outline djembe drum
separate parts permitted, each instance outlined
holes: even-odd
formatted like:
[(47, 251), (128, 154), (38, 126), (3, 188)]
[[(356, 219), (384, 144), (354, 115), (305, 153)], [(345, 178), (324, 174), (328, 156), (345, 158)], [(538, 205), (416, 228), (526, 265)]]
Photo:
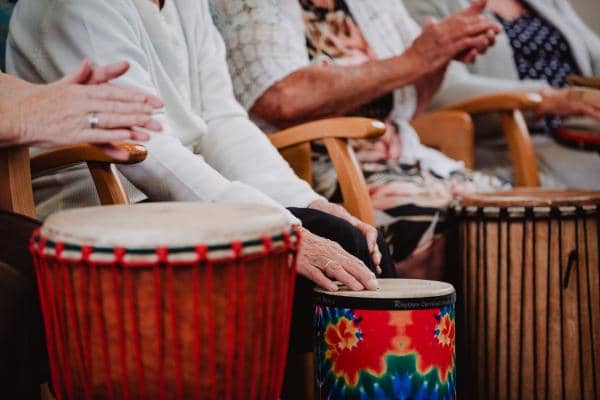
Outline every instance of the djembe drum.
[(132, 206), (113, 206), (71, 210), (50, 216), (32, 240), (51, 367), (52, 382), (58, 399), (276, 399), (282, 385), (288, 341), (295, 276), (295, 256), (299, 240), (298, 232), (291, 228), (285, 213), (269, 207), (249, 205), (227, 205), (184, 203), (157, 203)]
[(446, 400), (455, 399), (455, 335), (454, 306), (456, 295), (452, 285), (440, 282), (420, 280), (385, 279), (380, 281), (381, 290), (356, 292), (343, 289), (337, 292), (327, 292), (316, 289), (314, 296), (315, 363), (316, 392), (319, 399), (355, 400), (433, 399)]
[(463, 200), (459, 212), (462, 249), (458, 287), (459, 299), (459, 396), (470, 399), (598, 399), (600, 395), (600, 280), (599, 266), (600, 193), (572, 191), (514, 190), (506, 192), (468, 197)]

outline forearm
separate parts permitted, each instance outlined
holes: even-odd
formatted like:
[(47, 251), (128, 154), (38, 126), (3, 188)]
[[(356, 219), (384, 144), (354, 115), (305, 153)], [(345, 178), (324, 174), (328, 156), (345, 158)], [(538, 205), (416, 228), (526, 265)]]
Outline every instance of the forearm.
[(382, 60), (373, 61), (357, 66), (338, 66), (334, 65), (306, 67), (291, 74), (268, 89), (252, 107), (251, 112), (277, 126), (287, 126), (319, 118), (343, 115), (401, 87), (414, 83), (425, 74), (411, 51), (407, 51), (402, 55)]
[(208, 163), (221, 173), (227, 179), (244, 183), (259, 190), (285, 207), (306, 207), (321, 197), (314, 192), (307, 183), (298, 178), (293, 171), (263, 133), (245, 116), (222, 118), (210, 120), (208, 132), (202, 139), (202, 153)]

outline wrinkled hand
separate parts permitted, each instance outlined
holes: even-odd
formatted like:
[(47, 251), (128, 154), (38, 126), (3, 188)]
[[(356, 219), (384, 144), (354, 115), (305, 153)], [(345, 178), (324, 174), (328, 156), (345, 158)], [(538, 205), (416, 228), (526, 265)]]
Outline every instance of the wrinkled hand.
[(309, 208), (316, 209), (340, 218), (348, 222), (357, 229), (364, 235), (367, 242), (367, 245), (378, 274), (381, 274), (381, 269), (380, 265), (382, 258), (380, 250), (377, 243), (378, 235), (378, 231), (372, 226), (361, 221), (357, 218), (348, 213), (346, 209), (336, 204), (321, 199), (310, 204)]
[(357, 291), (366, 289), (369, 290), (376, 290), (380, 287), (375, 276), (360, 260), (344, 251), (340, 245), (332, 241), (315, 235), (303, 228), (302, 229), (302, 245), (298, 256), (297, 267), (297, 272), (301, 275), (310, 280), (319, 286), (329, 291), (337, 291), (338, 287), (333, 280), (336, 280), (346, 285), (353, 290)]
[[(100, 149), (111, 156), (121, 159), (127, 158), (127, 153), (117, 148), (109, 143), (129, 140), (148, 140), (148, 134), (136, 131), (132, 127), (140, 127), (152, 131), (162, 131), (161, 124), (150, 117), (156, 109), (163, 107), (163, 102), (154, 96), (133, 89), (117, 87), (106, 82), (123, 75), (130, 67), (126, 62), (95, 68), (86, 59), (77, 71), (50, 85), (38, 86), (38, 90), (30, 96), (20, 99), (10, 107), (15, 131), (19, 133), (20, 143), (44, 147), (70, 145), (86, 143), (98, 144)], [(96, 129), (91, 129), (89, 119), (93, 113), (97, 113), (99, 122)]]
[(414, 55), (417, 63), (425, 71), (430, 72), (437, 71), (446, 66), (451, 60), (455, 59), (464, 62), (473, 62), (478, 54), (483, 54), (495, 41), (495, 37), (502, 29), (500, 25), (486, 16), (481, 15), (487, 5), (487, 0), (476, 0), (467, 8), (439, 21), (430, 18), (423, 26), (422, 33), (408, 50)]
[(600, 103), (591, 102), (582, 96), (568, 88), (557, 89), (553, 88), (548, 88), (540, 91), (542, 98), (542, 103), (537, 112), (541, 114), (548, 114), (561, 117), (576, 116), (586, 116), (600, 121)]

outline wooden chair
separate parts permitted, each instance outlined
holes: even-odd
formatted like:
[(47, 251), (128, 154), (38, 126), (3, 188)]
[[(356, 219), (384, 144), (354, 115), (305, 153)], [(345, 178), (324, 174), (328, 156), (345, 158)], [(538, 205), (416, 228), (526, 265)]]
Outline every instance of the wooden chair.
[[(315, 121), (289, 128), (269, 135), (271, 141), (291, 166), (299, 177), (312, 184), (312, 163), (310, 145), (311, 141), (322, 140), (327, 150), (338, 177), (344, 206), (350, 213), (363, 221), (372, 224), (375, 220), (367, 186), (361, 170), (347, 139), (373, 139), (385, 134), (385, 126), (382, 122), (370, 119), (357, 117), (342, 117)], [(438, 149), (450, 157), (464, 161), (467, 167), (472, 167), (474, 162), (474, 132), (472, 120), (467, 113), (454, 111), (440, 111), (417, 118), (413, 123), (424, 144)]]
[(114, 169), (113, 164), (134, 164), (142, 161), (146, 158), (147, 152), (144, 146), (131, 143), (118, 144), (129, 153), (128, 159), (124, 161), (112, 159), (91, 145), (82, 145), (59, 148), (45, 152), (30, 158), (28, 147), (14, 147), (0, 148), (0, 209), (9, 211), (35, 218), (35, 207), (32, 188), (31, 177), (41, 173), (74, 164), (86, 163), (91, 173), (102, 204), (128, 204), (129, 200), (118, 175)]
[(462, 111), (473, 115), (487, 113), (499, 113), (503, 131), (510, 151), (516, 186), (539, 187), (540, 182), (535, 152), (527, 125), (522, 112), (536, 111), (542, 102), (541, 97), (537, 94), (513, 92), (502, 92), (478, 97), (460, 102), (445, 108), (445, 110)]

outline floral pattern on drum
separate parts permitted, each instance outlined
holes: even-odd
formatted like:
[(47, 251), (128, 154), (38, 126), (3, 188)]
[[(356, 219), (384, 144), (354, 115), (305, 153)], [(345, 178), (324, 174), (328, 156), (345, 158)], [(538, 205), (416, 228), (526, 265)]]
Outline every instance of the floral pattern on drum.
[(455, 326), (454, 305), (440, 308), (412, 310), (357, 310), (319, 305), (314, 306), (316, 378), (320, 399), (353, 400), (422, 399), (449, 400), (455, 398)]

